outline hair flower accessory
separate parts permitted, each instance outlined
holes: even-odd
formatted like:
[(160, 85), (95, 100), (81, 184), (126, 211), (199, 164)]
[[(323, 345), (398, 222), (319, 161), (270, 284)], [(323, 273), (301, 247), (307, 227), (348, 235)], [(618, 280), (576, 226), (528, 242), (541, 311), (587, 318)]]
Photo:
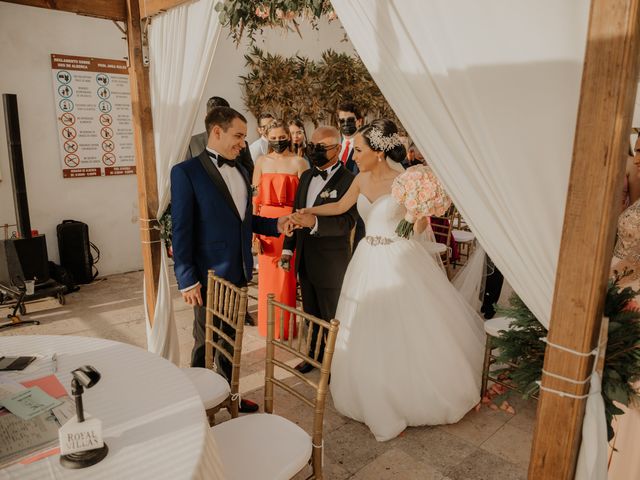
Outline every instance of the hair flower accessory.
[(387, 152), (400, 145), (402, 145), (402, 141), (400, 136), (396, 132), (391, 135), (385, 136), (381, 130), (377, 128), (372, 128), (369, 134), (369, 140), (372, 146), (376, 149), (380, 151)]

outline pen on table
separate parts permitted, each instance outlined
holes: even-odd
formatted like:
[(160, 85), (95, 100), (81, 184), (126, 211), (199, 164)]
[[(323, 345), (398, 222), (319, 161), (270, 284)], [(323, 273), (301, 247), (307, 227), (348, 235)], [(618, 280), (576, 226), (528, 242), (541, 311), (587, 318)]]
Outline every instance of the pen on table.
[(58, 372), (57, 371), (57, 355), (55, 352), (52, 356), (53, 372), (54, 373)]

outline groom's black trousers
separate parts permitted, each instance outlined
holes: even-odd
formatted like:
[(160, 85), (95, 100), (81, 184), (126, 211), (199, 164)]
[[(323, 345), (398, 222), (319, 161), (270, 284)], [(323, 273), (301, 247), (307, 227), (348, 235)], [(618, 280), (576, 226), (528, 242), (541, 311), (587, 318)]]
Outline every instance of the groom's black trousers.
[[(322, 288), (312, 283), (307, 276), (302, 262), (300, 262), (299, 282), (301, 290), (303, 310), (307, 313), (327, 321), (335, 318), (336, 311), (341, 289), (339, 284), (337, 288)], [(319, 328), (318, 326), (314, 324), (309, 354), (312, 358), (315, 350)], [(322, 362), (322, 351), (325, 345), (325, 338), (322, 339), (318, 361)]]

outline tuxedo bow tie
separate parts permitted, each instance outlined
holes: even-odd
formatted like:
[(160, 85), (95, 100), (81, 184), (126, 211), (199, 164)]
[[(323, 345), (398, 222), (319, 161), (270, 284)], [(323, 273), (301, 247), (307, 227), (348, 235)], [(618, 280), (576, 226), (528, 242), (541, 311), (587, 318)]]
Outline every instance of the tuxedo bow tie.
[(220, 155), (217, 155), (217, 157), (213, 154), (209, 153), (210, 158), (217, 162), (217, 164), (218, 168), (219, 168), (226, 164), (227, 165), (233, 168), (237, 167), (236, 166), (236, 161), (234, 160), (230, 160), (225, 158)]
[(324, 180), (326, 180), (328, 175), (328, 172), (325, 170), (321, 170), (315, 167), (314, 167), (312, 171), (312, 176), (314, 177), (319, 176)]

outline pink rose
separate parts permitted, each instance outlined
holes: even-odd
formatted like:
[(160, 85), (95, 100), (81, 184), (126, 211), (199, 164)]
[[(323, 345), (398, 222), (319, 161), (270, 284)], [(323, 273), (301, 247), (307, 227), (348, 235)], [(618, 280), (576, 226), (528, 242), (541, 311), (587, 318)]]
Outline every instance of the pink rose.
[(264, 19), (269, 17), (269, 10), (267, 7), (263, 6), (257, 6), (255, 10), (255, 15), (259, 17), (260, 18)]

